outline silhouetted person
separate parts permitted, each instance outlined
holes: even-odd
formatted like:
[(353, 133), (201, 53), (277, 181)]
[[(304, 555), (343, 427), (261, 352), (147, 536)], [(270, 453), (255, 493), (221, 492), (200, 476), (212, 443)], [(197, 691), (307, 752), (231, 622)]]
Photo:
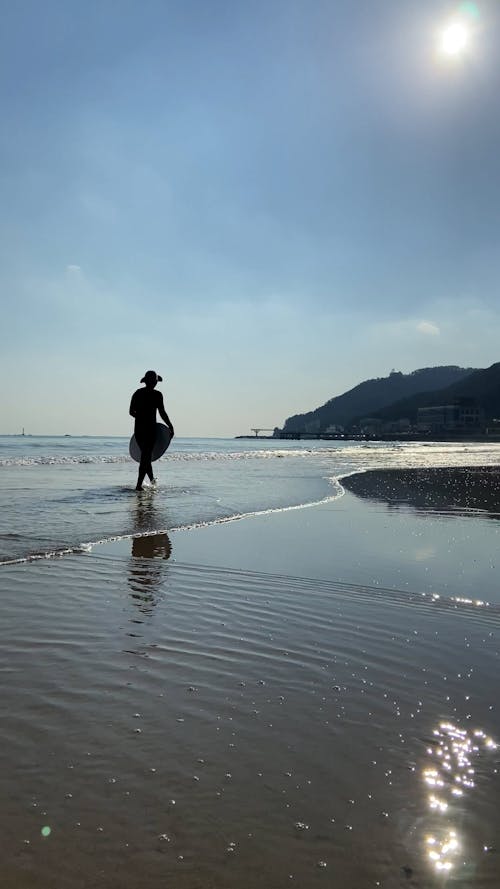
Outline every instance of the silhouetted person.
[(146, 386), (135, 391), (132, 397), (129, 410), (130, 414), (135, 420), (134, 432), (137, 443), (141, 451), (141, 455), (136, 490), (141, 491), (146, 474), (153, 485), (155, 482), (152, 467), (152, 453), (156, 437), (156, 411), (170, 429), (173, 437), (174, 430), (171, 422), (165, 410), (162, 393), (154, 389), (158, 382), (163, 380), (154, 370), (148, 370), (141, 381)]

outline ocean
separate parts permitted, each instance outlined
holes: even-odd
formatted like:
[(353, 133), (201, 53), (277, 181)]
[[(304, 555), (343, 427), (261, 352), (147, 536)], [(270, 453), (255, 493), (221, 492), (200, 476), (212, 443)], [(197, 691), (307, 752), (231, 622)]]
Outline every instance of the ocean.
[(231, 521), (249, 515), (305, 507), (342, 496), (343, 490), (339, 479), (348, 474), (374, 468), (435, 466), (496, 465), (500, 456), (500, 444), (428, 443), (334, 442), (199, 438), (175, 438), (167, 454), (156, 463), (157, 487), (138, 495), (135, 491), (137, 465), (128, 457), (128, 438), (111, 436), (89, 437), (49, 436), (0, 436), (0, 563), (46, 557), (52, 554), (91, 548), (94, 544), (128, 536)]

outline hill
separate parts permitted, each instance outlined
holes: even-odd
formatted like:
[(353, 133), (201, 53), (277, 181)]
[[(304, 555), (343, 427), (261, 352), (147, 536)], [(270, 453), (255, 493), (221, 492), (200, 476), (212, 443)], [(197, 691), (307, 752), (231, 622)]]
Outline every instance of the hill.
[(316, 432), (325, 430), (331, 425), (349, 426), (356, 418), (379, 415), (382, 409), (422, 392), (433, 392), (459, 383), (477, 371), (471, 367), (467, 369), (456, 366), (441, 366), (419, 369), (407, 374), (394, 371), (387, 377), (366, 380), (344, 394), (335, 397), (313, 411), (288, 417), (282, 430), (287, 432), (302, 431)]
[(429, 406), (448, 404), (462, 398), (473, 398), (484, 411), (486, 421), (500, 417), (500, 361), (485, 369), (474, 371), (464, 378), (442, 389), (430, 391), (421, 392), (409, 398), (402, 399), (376, 412), (376, 416), (386, 421), (398, 419), (404, 417), (413, 422), (416, 420), (418, 408)]

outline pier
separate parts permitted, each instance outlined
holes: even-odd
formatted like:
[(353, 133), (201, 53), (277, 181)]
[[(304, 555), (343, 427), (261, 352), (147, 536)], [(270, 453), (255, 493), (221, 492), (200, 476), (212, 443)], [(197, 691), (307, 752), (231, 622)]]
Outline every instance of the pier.
[[(500, 435), (497, 430), (471, 431), (467, 433), (460, 430), (440, 434), (427, 432), (395, 432), (375, 434), (371, 433), (351, 432), (338, 433), (312, 432), (303, 430), (295, 431), (280, 431), (272, 435), (258, 435), (253, 427), (252, 431), (255, 434), (237, 435), (234, 439), (266, 440), (287, 440), (360, 441), (403, 442), (441, 441), (446, 442), (471, 442), (500, 441)], [(267, 431), (262, 428), (258, 428), (258, 432)]]
[[(281, 430), (274, 434), (274, 430), (268, 429), (261, 427), (251, 427), (252, 434), (234, 436), (236, 439), (283, 440), (323, 440), (327, 441), (344, 440), (362, 441), (379, 439), (380, 437), (363, 433), (333, 433), (319, 432), (315, 433), (304, 430), (296, 431), (283, 431)], [(260, 432), (270, 432), (272, 431), (274, 435), (261, 435)], [(398, 437), (394, 436), (395, 441)]]
[(251, 430), (254, 434), (254, 437), (259, 438), (259, 437), (264, 438), (274, 437), (274, 435), (272, 436), (260, 436), (259, 433), (262, 432), (273, 432), (274, 434), (274, 428), (253, 427)]

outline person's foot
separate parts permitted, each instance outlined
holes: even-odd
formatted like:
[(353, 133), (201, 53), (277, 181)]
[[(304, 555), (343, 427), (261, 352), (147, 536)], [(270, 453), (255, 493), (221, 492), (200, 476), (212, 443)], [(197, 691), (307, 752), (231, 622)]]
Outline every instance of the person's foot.
[(136, 486), (135, 490), (141, 492), (144, 490), (142, 486)]
[(154, 486), (158, 483), (157, 482), (156, 478), (152, 477), (150, 480), (151, 485)]

